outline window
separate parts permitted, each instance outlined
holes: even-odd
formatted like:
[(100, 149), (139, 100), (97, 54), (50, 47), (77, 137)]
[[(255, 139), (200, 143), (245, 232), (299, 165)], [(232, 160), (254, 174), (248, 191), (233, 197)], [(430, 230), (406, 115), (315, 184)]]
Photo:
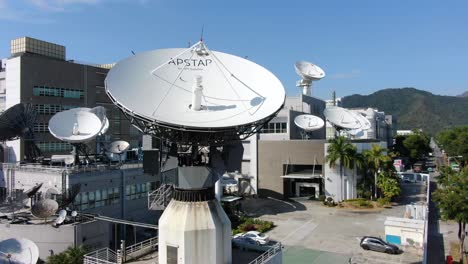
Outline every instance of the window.
[(33, 132), (38, 133), (42, 133), (49, 132), (48, 127), (48, 123), (34, 123)]
[(38, 142), (37, 145), (42, 152), (64, 152), (71, 151), (73, 148), (71, 144), (64, 142)]
[(126, 200), (131, 200), (140, 199), (146, 197), (148, 192), (151, 190), (151, 183), (147, 182), (149, 183), (143, 183), (128, 185), (126, 187)]
[(39, 105), (35, 105), (36, 110), (38, 114), (48, 115), (52, 115), (65, 110), (69, 110), (70, 109), (80, 107), (78, 106), (66, 105), (62, 105), (44, 104), (37, 104)]
[(269, 123), (264, 126), (261, 130), (260, 133), (287, 133), (287, 124), (286, 122), (283, 122), (279, 123)]
[(34, 86), (33, 89), (33, 95), (36, 96), (58, 97), (67, 98), (83, 99), (84, 97), (84, 91), (82, 90), (75, 89), (61, 88), (42, 86)]

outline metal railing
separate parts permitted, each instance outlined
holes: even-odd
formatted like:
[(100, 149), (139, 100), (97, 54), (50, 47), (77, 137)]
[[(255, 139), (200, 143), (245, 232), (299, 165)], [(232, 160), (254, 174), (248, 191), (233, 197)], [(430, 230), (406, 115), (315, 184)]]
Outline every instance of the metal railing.
[(154, 210), (160, 207), (164, 207), (168, 204), (172, 197), (173, 190), (173, 186), (172, 185), (162, 184), (159, 188), (152, 192), (148, 194), (148, 209), (153, 210)]
[(148, 239), (130, 246), (126, 247), (125, 252), (125, 261), (130, 261), (128, 260), (134, 259), (146, 254), (150, 251), (155, 250), (158, 244), (158, 237), (155, 237)]
[(118, 262), (117, 259), (117, 253), (112, 250), (108, 248), (104, 248), (85, 254), (84, 257), (83, 264), (115, 264)]
[(258, 257), (249, 263), (250, 264), (261, 264), (268, 263), (268, 261), (280, 253), (281, 253), (282, 249), (281, 243), (278, 242), (268, 250)]

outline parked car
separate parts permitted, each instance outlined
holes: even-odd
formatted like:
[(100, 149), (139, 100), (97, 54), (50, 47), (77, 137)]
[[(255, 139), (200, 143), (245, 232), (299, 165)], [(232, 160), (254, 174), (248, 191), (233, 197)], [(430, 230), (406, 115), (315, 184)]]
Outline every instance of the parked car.
[(395, 245), (387, 242), (381, 239), (381, 238), (369, 236), (366, 236), (361, 239), (360, 246), (365, 250), (371, 250), (383, 252), (390, 254), (395, 254), (399, 253), (400, 249)]
[(249, 232), (237, 234), (233, 236), (233, 240), (240, 239), (252, 240), (259, 244), (263, 245), (268, 243), (269, 241), (269, 237), (266, 235), (257, 231), (249, 231)]
[(416, 173), (404, 173), (400, 174), (401, 178), (404, 181), (402, 182), (409, 183), (416, 183), (417, 179), (417, 177)]

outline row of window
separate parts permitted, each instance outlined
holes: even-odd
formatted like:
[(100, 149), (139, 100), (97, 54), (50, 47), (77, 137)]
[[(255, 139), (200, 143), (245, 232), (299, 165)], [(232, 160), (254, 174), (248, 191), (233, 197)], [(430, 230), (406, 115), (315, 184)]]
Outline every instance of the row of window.
[(261, 133), (287, 133), (287, 124), (286, 122), (283, 122), (279, 123), (269, 123), (262, 128), (260, 132)]
[(82, 90), (64, 88), (60, 88), (43, 86), (34, 86), (33, 89), (33, 95), (36, 96), (46, 96), (57, 97), (70, 98), (83, 99), (84, 97), (84, 91)]
[(37, 113), (40, 114), (48, 115), (52, 115), (62, 111), (68, 110), (70, 109), (79, 107), (80, 106), (64, 105), (44, 104), (38, 104), (36, 105), (35, 105)]
[(104, 206), (108, 206), (112, 204), (118, 204), (120, 199), (120, 191), (118, 187), (113, 187), (105, 189), (89, 192), (81, 192), (75, 197), (74, 204), (77, 210), (83, 210), (96, 208)]
[(34, 123), (33, 132), (38, 133), (40, 133), (49, 132), (48, 127), (48, 123)]
[(144, 183), (140, 184), (126, 185), (126, 200), (133, 200), (142, 198), (147, 196), (147, 192), (151, 189), (151, 183)]
[[(75, 197), (74, 204), (77, 210), (83, 210), (96, 208), (110, 205), (119, 203), (121, 196), (119, 187), (110, 187), (110, 188), (87, 192), (81, 192)], [(126, 200), (133, 200), (143, 198), (147, 196), (147, 193), (154, 189), (155, 185), (149, 182), (148, 183), (134, 184), (126, 186)]]
[(37, 145), (42, 152), (63, 152), (70, 151), (74, 148), (69, 143), (63, 142), (38, 142)]

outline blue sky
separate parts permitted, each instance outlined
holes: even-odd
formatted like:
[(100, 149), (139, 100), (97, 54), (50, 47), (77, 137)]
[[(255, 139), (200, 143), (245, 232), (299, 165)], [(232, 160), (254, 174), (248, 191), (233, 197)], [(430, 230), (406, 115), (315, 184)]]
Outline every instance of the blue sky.
[(412, 87), (444, 95), (458, 95), (468, 89), (468, 1), (395, 1), (356, 0), (330, 1), (231, 1), (129, 0), (0, 0), (0, 57), (9, 57), (9, 41), (20, 36), (29, 36), (67, 46), (67, 58), (96, 63), (114, 62), (131, 55), (132, 50), (136, 52), (167, 47), (184, 47), (198, 41), (203, 24), (205, 29), (204, 40), (210, 49), (245, 56), (270, 70), (281, 80), (290, 96), (301, 93), (294, 83), (299, 79), (292, 66), (297, 59), (311, 61), (322, 67), (327, 73), (326, 77), (314, 85), (313, 95), (323, 99), (329, 99), (334, 89), (339, 97), (354, 94), (367, 94), (386, 88)]

